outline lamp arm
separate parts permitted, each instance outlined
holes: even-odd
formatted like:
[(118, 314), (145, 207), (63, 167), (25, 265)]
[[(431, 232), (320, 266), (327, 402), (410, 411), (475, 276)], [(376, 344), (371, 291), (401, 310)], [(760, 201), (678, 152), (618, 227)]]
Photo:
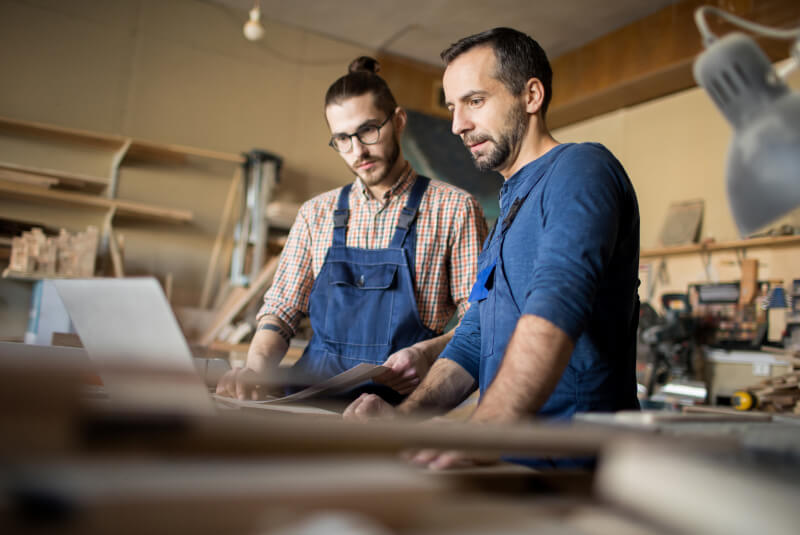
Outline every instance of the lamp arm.
[(712, 6), (701, 6), (695, 12), (694, 16), (697, 27), (703, 38), (704, 47), (707, 47), (718, 38), (709, 28), (706, 18), (706, 14), (713, 14), (739, 27), (760, 35), (772, 38), (789, 40), (794, 39), (800, 39), (800, 28), (788, 29), (776, 29), (746, 20), (723, 10)]

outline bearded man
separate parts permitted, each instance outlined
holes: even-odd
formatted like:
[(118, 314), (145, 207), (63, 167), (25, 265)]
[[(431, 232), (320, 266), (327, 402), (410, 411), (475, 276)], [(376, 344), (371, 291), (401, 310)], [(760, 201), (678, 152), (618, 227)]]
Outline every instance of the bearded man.
[[(371, 395), (362, 395), (346, 409), (344, 417), (359, 420), (425, 411), (430, 412), (449, 410), (479, 387), (480, 403), (470, 419), (474, 422), (506, 423), (535, 418), (568, 419), (577, 412), (606, 412), (638, 408), (635, 366), (638, 307), (639, 211), (635, 192), (620, 162), (598, 143), (560, 144), (549, 132), (545, 118), (551, 95), (552, 70), (543, 49), (531, 37), (510, 28), (497, 28), (461, 39), (441, 54), (446, 66), (443, 80), (446, 102), (452, 113), (452, 132), (461, 137), (479, 168), (496, 170), (506, 178), (500, 192), (500, 216), (479, 257), (479, 273), (469, 298), (472, 304), (453, 337), (420, 386), (395, 410)], [(458, 452), (420, 451), (414, 458), (415, 462), (437, 468), (468, 465), (480, 460)], [(525, 464), (567, 466), (573, 461), (529, 460)]]
[(291, 229), (272, 286), (267, 290), (258, 318), (258, 328), (249, 349), (245, 367), (231, 370), (219, 381), (216, 393), (249, 400), (260, 399), (268, 393), (301, 318), (309, 314), (314, 334), (300, 360), (292, 367), (289, 380), (299, 387), (326, 379), (362, 363), (383, 364), (390, 370), (346, 395), (352, 399), (362, 392), (372, 392), (395, 404), (418, 385), (453, 334), (442, 332), (454, 313), (460, 318), (468, 308), (468, 295), (476, 274), (477, 258), (488, 229), (481, 208), (473, 196), (451, 185), (418, 175), (403, 157), (400, 140), (408, 119), (405, 111), (398, 106), (386, 82), (378, 75), (378, 61), (364, 56), (352, 61), (348, 73), (331, 84), (325, 98), (325, 116), (331, 132), (329, 143), (356, 177), (354, 182), (318, 196), (304, 203)]

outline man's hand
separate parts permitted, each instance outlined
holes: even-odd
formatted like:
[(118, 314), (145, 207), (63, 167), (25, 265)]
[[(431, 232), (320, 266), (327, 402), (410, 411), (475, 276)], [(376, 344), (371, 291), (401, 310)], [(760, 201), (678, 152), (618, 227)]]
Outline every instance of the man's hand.
[(500, 460), (497, 456), (482, 454), (474, 452), (468, 452), (453, 450), (444, 451), (431, 449), (425, 449), (405, 453), (404, 456), (407, 461), (418, 466), (426, 467), (433, 470), (442, 470), (464, 468), (497, 464)]
[(377, 383), (381, 383), (404, 395), (409, 393), (415, 389), (428, 372), (430, 365), (430, 360), (424, 351), (414, 346), (410, 346), (394, 353), (387, 358), (383, 365), (391, 369), (372, 379)]
[[(453, 450), (423, 449), (419, 450), (407, 450), (401, 453), (401, 457), (411, 464), (435, 470), (442, 470), (483, 466), (497, 464), (500, 460), (498, 456), (494, 455), (481, 454), (477, 452), (468, 452)], [(456, 424), (454, 420), (443, 417), (435, 417), (425, 421), (422, 425), (435, 425), (439, 427)]]
[(243, 400), (258, 400), (263, 399), (271, 395), (279, 395), (282, 393), (276, 391), (273, 385), (269, 385), (268, 380), (260, 375), (255, 371), (249, 368), (236, 367), (224, 374), (217, 383), (216, 394)]
[(365, 422), (374, 419), (393, 419), (396, 415), (396, 410), (391, 405), (375, 394), (363, 394), (350, 404), (343, 413), (343, 419), (353, 421)]

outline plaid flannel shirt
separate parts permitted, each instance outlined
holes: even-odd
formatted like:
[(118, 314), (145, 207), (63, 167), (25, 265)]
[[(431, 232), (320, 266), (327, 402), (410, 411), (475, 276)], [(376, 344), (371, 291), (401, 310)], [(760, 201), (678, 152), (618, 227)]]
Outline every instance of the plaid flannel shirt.
[[(415, 295), (421, 322), (435, 332), (442, 332), (455, 311), (461, 318), (468, 308), (468, 296), (477, 273), (477, 258), (487, 234), (487, 226), (481, 207), (473, 196), (454, 186), (432, 179), (421, 202), (416, 220)], [(295, 331), (299, 322), (307, 313), (311, 288), (323, 265), (333, 234), (333, 215), (341, 188), (317, 196), (303, 204), (291, 229), (272, 285), (265, 294), (264, 303), (256, 318), (260, 321), (266, 315), (277, 316)], [(382, 199), (375, 199), (358, 178), (355, 183), (349, 199), (350, 214), (347, 231), (347, 246), (367, 249), (386, 248), (390, 244), (400, 212), (406, 203), (417, 174), (408, 164), (400, 178)]]

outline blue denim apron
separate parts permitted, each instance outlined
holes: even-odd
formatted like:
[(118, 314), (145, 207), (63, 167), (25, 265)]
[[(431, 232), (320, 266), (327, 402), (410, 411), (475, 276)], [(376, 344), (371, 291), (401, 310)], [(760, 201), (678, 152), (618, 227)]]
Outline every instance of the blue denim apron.
[[(532, 180), (530, 185), (519, 192), (502, 222), (498, 221), (493, 228), (478, 261), (478, 275), (468, 300), (480, 309), (481, 352), (479, 374), (479, 393), (483, 396), (498, 372), (508, 344), (522, 312), (523, 303), (518, 303), (513, 295), (508, 281), (502, 252), (505, 238), (514, 220), (536, 183)], [(552, 420), (567, 420), (577, 412), (618, 410), (620, 406), (627, 408), (629, 393), (618, 392), (606, 387), (608, 367), (599, 362), (581, 363), (581, 372), (575, 368), (571, 359), (554, 391), (537, 413), (537, 417)], [(536, 467), (583, 468), (592, 466), (594, 459), (564, 459), (508, 458), (504, 460)], [(638, 304), (633, 312), (638, 318)]]
[(303, 355), (293, 368), (293, 373), (307, 384), (334, 376), (361, 363), (381, 364), (393, 353), (417, 342), (434, 337), (436, 333), (423, 325), (419, 317), (414, 288), (416, 236), (416, 218), (419, 205), (430, 181), (427, 177), (419, 176), (411, 188), (407, 203), (400, 214), (390, 246), (385, 249), (365, 249), (346, 246), (347, 223), (349, 218), (349, 197), (352, 184), (345, 186), (339, 195), (337, 208), (334, 213), (334, 227), (332, 243), (309, 297), (309, 313), (313, 335)]

